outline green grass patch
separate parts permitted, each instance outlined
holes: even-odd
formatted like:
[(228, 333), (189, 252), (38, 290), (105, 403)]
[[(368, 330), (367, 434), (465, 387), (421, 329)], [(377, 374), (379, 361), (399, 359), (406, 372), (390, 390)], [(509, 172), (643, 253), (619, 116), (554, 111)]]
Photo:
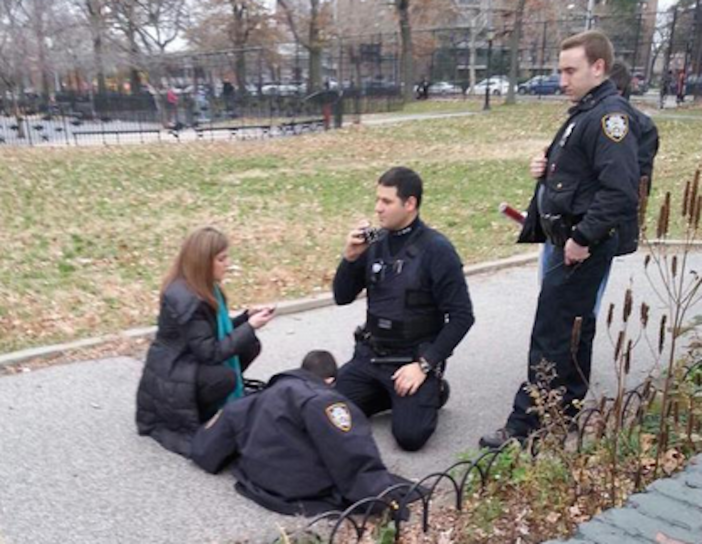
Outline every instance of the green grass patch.
[[(491, 113), (372, 127), (354, 126), (325, 134), (256, 142), (129, 146), (103, 148), (5, 149), (0, 168), (0, 240), (4, 249), (0, 256), (0, 352), (103, 333), (155, 322), (159, 282), (187, 231), (207, 223), (219, 226), (232, 238), (232, 258), (240, 268), (231, 275), (226, 286), (233, 306), (328, 291), (347, 230), (361, 217), (373, 218), (375, 179), (389, 167), (403, 163), (420, 171), (427, 185), (422, 217), (452, 239), (465, 263), (475, 263), (533, 249), (515, 245), (516, 228), (496, 212), (500, 201), (525, 208), (534, 187), (528, 173), (529, 159), (546, 145), (564, 117), (567, 104), (542, 102), (506, 107), (496, 103)], [(702, 160), (698, 121), (659, 119), (662, 145), (656, 169), (651, 207), (655, 211), (665, 191), (679, 188)], [(401, 114), (437, 111), (480, 111), (478, 99), (415, 102)]]

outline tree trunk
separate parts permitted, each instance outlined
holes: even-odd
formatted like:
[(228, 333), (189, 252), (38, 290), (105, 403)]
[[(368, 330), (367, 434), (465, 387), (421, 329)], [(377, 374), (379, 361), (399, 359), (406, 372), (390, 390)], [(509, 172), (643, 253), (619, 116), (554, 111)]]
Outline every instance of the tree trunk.
[[(140, 92), (141, 80), (138, 68), (138, 58), (139, 50), (136, 41), (135, 31), (131, 28), (129, 33), (130, 55), (130, 62), (131, 66), (130, 73), (130, 89), (132, 96)], [(160, 81), (157, 82), (160, 86)]]
[(519, 72), (519, 46), (521, 39), (524, 9), (526, 0), (519, 0), (518, 6), (515, 16), (515, 25), (510, 40), (510, 83), (505, 104), (512, 105), (516, 103), (516, 94), (517, 80)]
[(33, 15), (34, 19), (33, 23), (37, 45), (37, 50), (40, 76), (41, 94), (45, 103), (48, 103), (49, 95), (49, 80), (47, 72), (46, 45), (44, 26), (44, 13), (40, 13), (41, 9), (39, 5), (35, 2), (33, 6), (34, 10)]
[(470, 36), (469, 45), (469, 82), (470, 84), (469, 91), (471, 95), (474, 94), (474, 89), (477, 82), (476, 79), (476, 70), (475, 68), (477, 59), (476, 50), (476, 25), (474, 24), (474, 20), (471, 20)]
[(322, 45), (320, 41), (319, 14), (319, 0), (311, 0), (310, 4), (309, 45), (308, 49), (309, 55), (308, 78), (307, 92), (311, 93), (321, 88), (321, 75)]
[(411, 101), (414, 93), (413, 56), (413, 49), (409, 8), (410, 0), (395, 0), (395, 4), (399, 18), (401, 45), (401, 61), (402, 71), (403, 97), (405, 101)]
[(96, 35), (93, 41), (93, 49), (95, 60), (96, 77), (97, 77), (98, 94), (104, 94), (107, 92), (106, 79), (104, 71), (103, 50), (103, 45), (101, 35)]
[(233, 43), (236, 50), (235, 59), (235, 70), (238, 92), (245, 94), (247, 93), (247, 70), (246, 53), (244, 50), (248, 42), (248, 35), (247, 6), (240, 0), (230, 0), (230, 4), (232, 11), (234, 21), (233, 36)]
[(245, 51), (239, 49), (236, 53), (235, 65), (236, 79), (238, 89), (238, 92), (246, 94), (248, 92), (246, 87), (247, 79), (247, 70), (246, 55)]

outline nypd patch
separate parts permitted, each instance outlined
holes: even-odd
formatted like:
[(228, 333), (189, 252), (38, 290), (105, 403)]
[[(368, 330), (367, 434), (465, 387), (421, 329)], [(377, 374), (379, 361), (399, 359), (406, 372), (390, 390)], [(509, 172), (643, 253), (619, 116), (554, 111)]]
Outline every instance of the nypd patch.
[(352, 420), (350, 411), (346, 403), (340, 402), (342, 403), (335, 403), (328, 406), (325, 410), (327, 417), (334, 426), (344, 432), (349, 432), (352, 427)]
[(629, 129), (628, 115), (621, 113), (612, 113), (604, 116), (602, 119), (602, 124), (605, 135), (613, 141), (616, 142), (620, 142), (627, 136)]

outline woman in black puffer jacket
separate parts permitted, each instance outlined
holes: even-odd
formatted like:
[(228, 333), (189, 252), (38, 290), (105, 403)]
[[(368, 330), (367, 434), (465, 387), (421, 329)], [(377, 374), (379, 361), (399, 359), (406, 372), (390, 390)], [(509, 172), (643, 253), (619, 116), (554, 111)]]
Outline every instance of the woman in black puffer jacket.
[(274, 310), (271, 306), (246, 311), (233, 319), (229, 318), (226, 300), (220, 286), (229, 266), (229, 244), (226, 236), (213, 227), (204, 227), (193, 232), (185, 241), (163, 284), (156, 337), (149, 350), (137, 394), (136, 422), (139, 434), (151, 436), (167, 449), (189, 458), (192, 436), (200, 424), (210, 418), (226, 402), (243, 395), (243, 373), (260, 352), (261, 347), (254, 331), (273, 319)]

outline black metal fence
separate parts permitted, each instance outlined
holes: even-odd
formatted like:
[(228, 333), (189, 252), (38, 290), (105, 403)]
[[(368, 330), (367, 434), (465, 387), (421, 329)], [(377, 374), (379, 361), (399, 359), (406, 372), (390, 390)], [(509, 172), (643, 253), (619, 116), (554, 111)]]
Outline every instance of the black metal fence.
[(56, 102), (48, 103), (26, 101), (12, 114), (6, 110), (0, 113), (0, 145), (17, 146), (55, 145), (62, 146), (141, 144), (152, 142), (182, 142), (186, 141), (243, 140), (290, 136), (341, 127), (345, 115), (355, 119), (362, 113), (393, 111), (402, 107), (399, 96), (367, 96), (352, 92), (343, 94), (333, 91), (309, 96), (234, 96), (225, 98), (209, 96), (205, 93), (194, 95), (182, 93), (168, 99), (147, 94), (134, 96), (126, 95), (85, 97), (77, 95), (58, 96)]
[[(402, 525), (408, 521), (408, 508), (411, 501), (418, 505), (413, 509), (421, 518), (421, 529), (425, 534), (430, 530), (431, 508), (440, 498), (458, 511), (462, 510), (467, 496), (484, 492), (491, 479), (497, 481), (492, 472), (497, 466), (495, 462), (503, 451), (519, 443), (514, 440), (497, 449), (484, 450), (473, 459), (457, 462), (443, 471), (434, 472), (413, 483), (393, 486), (377, 496), (360, 500), (343, 511), (331, 511), (312, 519), (303, 530), (303, 541), (333, 544), (360, 543), (384, 515), (394, 527), (395, 542), (400, 538)], [(614, 398), (602, 397), (597, 405), (585, 409), (572, 421), (576, 439), (575, 450), (582, 453), (588, 446), (586, 439), (599, 440), (607, 428), (612, 428), (615, 419), (621, 417), (623, 432), (628, 433), (630, 438), (643, 425), (649, 407), (656, 402), (662, 392), (652, 379), (648, 379), (623, 395), (620, 406)], [(683, 380), (695, 386), (695, 395), (702, 393), (702, 361), (694, 361), (685, 368)], [(541, 442), (549, 431), (541, 429), (520, 446), (533, 455), (538, 455)], [(702, 420), (689, 418), (686, 423), (689, 434), (702, 430)], [(643, 468), (639, 465), (639, 473), (634, 475), (636, 484), (640, 484)], [(563, 447), (568, 436), (563, 434)], [(500, 474), (500, 481), (509, 479)]]

